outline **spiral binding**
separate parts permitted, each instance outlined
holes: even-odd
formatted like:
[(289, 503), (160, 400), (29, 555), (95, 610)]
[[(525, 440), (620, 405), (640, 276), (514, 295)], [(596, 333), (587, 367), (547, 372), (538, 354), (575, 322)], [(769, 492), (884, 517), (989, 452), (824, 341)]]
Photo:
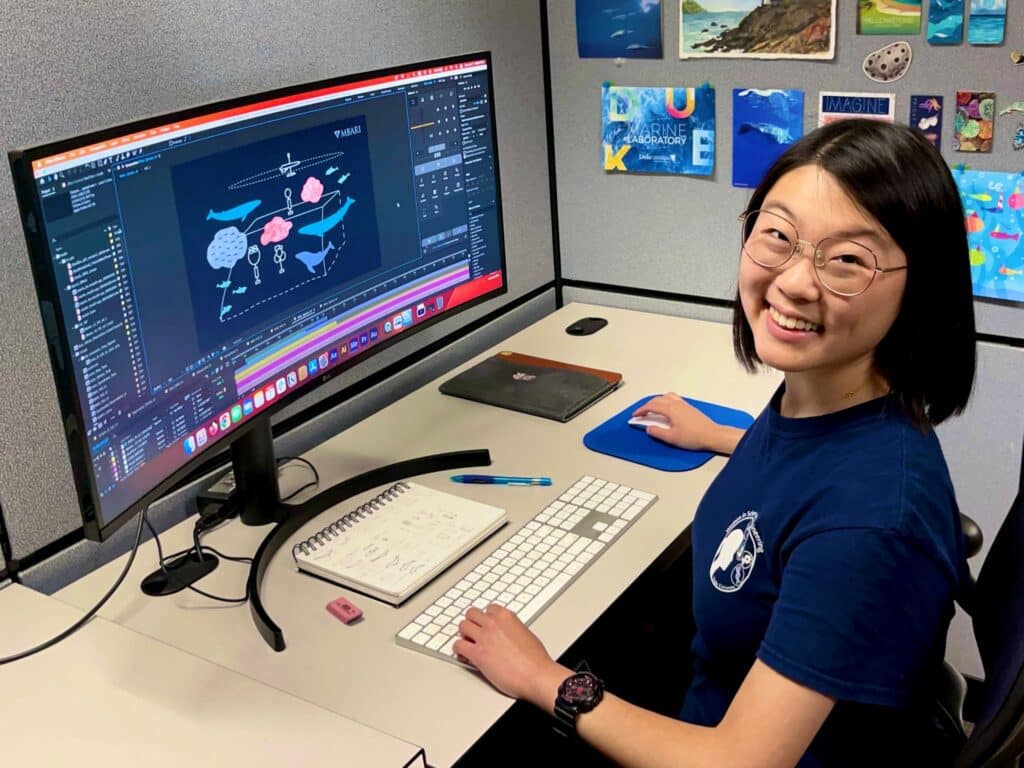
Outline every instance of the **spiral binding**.
[(399, 481), (372, 499), (346, 514), (304, 541), (300, 542), (293, 546), (293, 557), (297, 557), (300, 553), (307, 555), (328, 544), (335, 538), (339, 536), (347, 529), (353, 527), (379, 510), (411, 488), (409, 484), (403, 481)]

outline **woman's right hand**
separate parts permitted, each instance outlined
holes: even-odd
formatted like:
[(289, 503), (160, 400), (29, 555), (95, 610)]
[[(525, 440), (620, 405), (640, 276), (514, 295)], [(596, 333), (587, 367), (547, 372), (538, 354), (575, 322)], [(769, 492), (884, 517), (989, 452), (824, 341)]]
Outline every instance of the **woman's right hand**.
[(698, 451), (710, 451), (718, 453), (731, 454), (743, 433), (743, 430), (719, 425), (675, 393), (666, 393), (652, 399), (633, 412), (634, 417), (655, 413), (665, 417), (669, 423), (667, 427), (649, 426), (646, 430), (648, 435), (680, 448)]

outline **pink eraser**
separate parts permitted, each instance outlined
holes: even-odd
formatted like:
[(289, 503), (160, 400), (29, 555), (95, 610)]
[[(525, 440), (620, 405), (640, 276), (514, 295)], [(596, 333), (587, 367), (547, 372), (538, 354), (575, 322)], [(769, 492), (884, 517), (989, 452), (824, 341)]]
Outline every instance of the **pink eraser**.
[(349, 624), (362, 617), (362, 611), (356, 606), (344, 597), (340, 597), (333, 600), (326, 605), (327, 610), (333, 615), (345, 624)]

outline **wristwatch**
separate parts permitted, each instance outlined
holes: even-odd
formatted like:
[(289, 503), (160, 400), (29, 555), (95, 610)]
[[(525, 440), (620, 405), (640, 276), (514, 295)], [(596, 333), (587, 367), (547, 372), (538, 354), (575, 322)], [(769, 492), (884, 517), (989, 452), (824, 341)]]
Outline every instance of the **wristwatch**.
[(575, 732), (578, 715), (591, 711), (602, 701), (605, 684), (595, 675), (588, 670), (576, 672), (564, 680), (559, 687), (554, 706), (554, 715), (556, 719), (556, 730), (565, 735)]

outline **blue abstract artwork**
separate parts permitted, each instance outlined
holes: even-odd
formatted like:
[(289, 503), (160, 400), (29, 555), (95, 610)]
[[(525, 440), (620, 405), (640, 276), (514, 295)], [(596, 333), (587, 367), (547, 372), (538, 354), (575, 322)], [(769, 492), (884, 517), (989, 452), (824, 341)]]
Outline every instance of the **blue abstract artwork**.
[(955, 45), (961, 42), (963, 34), (964, 0), (930, 0), (928, 11), (927, 30), (927, 41), (933, 45)]
[(733, 152), (732, 185), (738, 187), (756, 187), (769, 167), (789, 146), (803, 135), (803, 116), (804, 94), (802, 90), (784, 90), (780, 89), (764, 90), (749, 88), (733, 90)]
[(710, 176), (714, 168), (715, 146), (715, 91), (708, 85), (697, 87), (626, 87), (605, 85), (602, 90), (602, 167), (607, 172), (684, 174)]
[(662, 58), (662, 25), (660, 0), (576, 0), (576, 21), (578, 53), (581, 58)]

